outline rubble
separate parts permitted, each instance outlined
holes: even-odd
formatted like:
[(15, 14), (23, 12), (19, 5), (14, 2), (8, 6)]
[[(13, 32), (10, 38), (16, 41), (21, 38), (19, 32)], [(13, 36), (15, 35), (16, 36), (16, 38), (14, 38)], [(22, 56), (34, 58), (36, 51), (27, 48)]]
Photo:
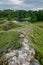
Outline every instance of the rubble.
[[(22, 43), (22, 48), (18, 50), (14, 50), (6, 54), (6, 56), (7, 58), (10, 57), (10, 59), (8, 61), (9, 62), (9, 65), (39, 65), (39, 63), (38, 62), (35, 62), (34, 58), (35, 52), (33, 48), (30, 47), (28, 44), (28, 40), (24, 37), (24, 35), (22, 34), (20, 35), (20, 37), (24, 37), (24, 39)], [(31, 49), (30, 48), (31, 48)]]

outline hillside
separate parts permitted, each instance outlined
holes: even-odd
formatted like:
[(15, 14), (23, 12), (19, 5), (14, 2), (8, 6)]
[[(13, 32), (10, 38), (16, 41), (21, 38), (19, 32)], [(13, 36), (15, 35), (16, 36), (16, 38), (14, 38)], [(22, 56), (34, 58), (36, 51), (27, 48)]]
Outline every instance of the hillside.
[[(19, 49), (22, 45), (19, 43), (23, 41), (19, 36), (22, 32), (23, 32), (23, 33), (28, 40), (29, 41), (29, 45), (35, 49), (36, 53), (35, 58), (39, 60), (40, 64), (43, 65), (43, 22), (34, 23), (26, 22), (18, 22), (20, 23), (8, 22), (7, 21), (1, 24), (0, 25), (0, 56), (1, 56), (6, 53), (14, 49)], [(9, 49), (10, 49), (10, 50), (9, 51)]]

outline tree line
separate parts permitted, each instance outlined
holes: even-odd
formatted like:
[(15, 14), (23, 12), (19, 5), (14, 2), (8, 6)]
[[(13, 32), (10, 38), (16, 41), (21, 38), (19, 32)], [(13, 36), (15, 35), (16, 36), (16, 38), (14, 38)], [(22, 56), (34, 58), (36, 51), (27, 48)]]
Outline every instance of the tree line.
[(20, 22), (25, 21), (29, 21), (27, 22), (31, 21), (32, 22), (43, 21), (43, 10), (34, 11), (32, 10), (27, 11), (25, 10), (16, 10), (16, 11), (8, 9), (9, 10), (0, 10), (0, 19), (2, 19), (13, 20), (22, 21)]

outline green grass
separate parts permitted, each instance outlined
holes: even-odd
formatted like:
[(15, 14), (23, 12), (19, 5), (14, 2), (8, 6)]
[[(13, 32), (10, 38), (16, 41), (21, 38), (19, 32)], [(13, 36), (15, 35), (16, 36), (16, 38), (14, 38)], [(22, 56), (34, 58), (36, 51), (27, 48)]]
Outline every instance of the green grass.
[[(21, 47), (21, 46), (20, 44), (21, 40), (19, 37), (20, 33), (23, 31), (29, 42), (29, 45), (33, 47), (35, 49), (36, 53), (35, 58), (39, 60), (41, 65), (43, 65), (43, 22), (32, 23), (26, 22), (24, 22), (20, 23), (22, 22), (12, 24), (11, 26), (12, 28), (8, 30), (6, 31), (7, 30), (3, 30), (3, 26), (6, 25), (8, 25), (9, 21), (8, 23), (0, 24), (0, 50), (1, 48), (0, 55), (1, 53), (7, 51), (4, 49), (12, 48), (13, 49), (17, 49)], [(13, 26), (14, 27), (12, 27), (12, 26)], [(17, 44), (18, 44), (18, 45), (17, 46)]]
[(1, 32), (0, 35), (0, 47), (4, 46), (4, 45), (8, 43), (6, 42), (10, 42), (14, 40), (18, 37), (19, 33), (14, 31), (9, 32), (11, 31), (7, 32)]
[(2, 55), (5, 51), (6, 53), (9, 48), (14, 49), (19, 49), (21, 46), (20, 41), (21, 43), (20, 37), (19, 39), (20, 32), (10, 31), (6, 31), (8, 32), (0, 32), (0, 55)]
[(35, 49), (36, 53), (35, 58), (37, 58), (40, 62), (41, 65), (43, 65), (43, 30), (42, 26), (43, 28), (43, 23), (36, 23), (32, 24), (32, 26), (33, 32), (32, 30), (30, 34), (31, 44), (30, 45)]
[(2, 24), (0, 24), (0, 31), (8, 31), (8, 30), (20, 27), (22, 26), (17, 23), (14, 23), (9, 21), (7, 22), (6, 22)]

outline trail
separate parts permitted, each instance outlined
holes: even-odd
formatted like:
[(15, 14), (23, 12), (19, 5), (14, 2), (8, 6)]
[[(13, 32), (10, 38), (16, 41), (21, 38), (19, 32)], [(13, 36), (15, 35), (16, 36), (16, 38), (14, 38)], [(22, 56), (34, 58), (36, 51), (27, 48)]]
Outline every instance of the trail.
[(10, 58), (9, 59), (8, 61), (9, 65), (40, 65), (38, 61), (39, 60), (37, 60), (34, 58), (35, 54), (35, 50), (28, 45), (28, 41), (26, 37), (25, 38), (24, 34), (21, 34), (20, 37), (23, 38), (22, 47), (18, 50), (13, 50), (8, 53), (5, 54), (6, 58)]

